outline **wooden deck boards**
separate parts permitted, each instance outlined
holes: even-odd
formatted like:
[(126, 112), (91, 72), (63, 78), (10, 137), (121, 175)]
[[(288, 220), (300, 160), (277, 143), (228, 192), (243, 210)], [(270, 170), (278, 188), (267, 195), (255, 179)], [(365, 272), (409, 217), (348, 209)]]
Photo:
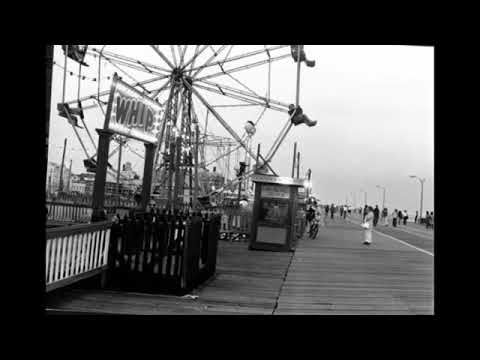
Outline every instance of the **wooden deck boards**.
[(246, 243), (220, 242), (216, 277), (192, 294), (198, 295), (198, 299), (191, 300), (173, 296), (117, 292), (104, 290), (84, 290), (62, 289), (47, 298), (47, 308), (63, 311), (124, 314), (165, 315), (226, 315), (241, 314), (264, 315), (303, 315), (390, 315), (433, 314), (433, 257), (378, 233), (373, 234), (373, 245), (367, 247), (362, 244), (362, 231), (359, 226), (340, 220), (328, 223), (326, 228), (321, 228), (316, 240), (302, 239), (294, 254), (262, 251), (249, 251)]
[(75, 290), (69, 289), (61, 290), (48, 298), (47, 307), (53, 309), (123, 314), (166, 315), (229, 315), (238, 314), (271, 315), (273, 311), (292, 253), (278, 253), (255, 251), (249, 251), (247, 243), (232, 243), (220, 241), (216, 277), (205, 286), (191, 293), (200, 296), (195, 300), (184, 299), (175, 296), (155, 295), (96, 290)]
[(303, 239), (297, 249), (281, 292), (275, 314), (300, 314), (337, 315), (350, 314), (354, 315), (369, 314), (433, 314), (433, 257), (379, 234), (373, 234), (373, 244), (369, 247), (362, 244), (362, 232), (361, 227), (338, 220), (329, 223), (326, 228), (321, 228), (315, 240)]

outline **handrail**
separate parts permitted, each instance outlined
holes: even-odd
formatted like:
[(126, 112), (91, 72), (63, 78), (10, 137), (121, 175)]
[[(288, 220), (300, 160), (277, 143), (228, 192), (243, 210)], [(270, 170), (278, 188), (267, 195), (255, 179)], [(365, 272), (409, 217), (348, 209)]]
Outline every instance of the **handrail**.
[(46, 230), (46, 235), (47, 239), (45, 252), (46, 256), (45, 268), (46, 290), (47, 292), (73, 283), (105, 272), (108, 267), (108, 255), (110, 240), (110, 235), (112, 222), (105, 221), (100, 223), (75, 225), (67, 227), (51, 229)]
[(110, 228), (113, 222), (109, 221), (104, 221), (100, 222), (86, 224), (79, 224), (73, 225), (66, 227), (62, 227), (47, 229), (46, 232), (47, 240), (58, 237), (66, 236), (80, 233), (84, 233), (94, 231)]

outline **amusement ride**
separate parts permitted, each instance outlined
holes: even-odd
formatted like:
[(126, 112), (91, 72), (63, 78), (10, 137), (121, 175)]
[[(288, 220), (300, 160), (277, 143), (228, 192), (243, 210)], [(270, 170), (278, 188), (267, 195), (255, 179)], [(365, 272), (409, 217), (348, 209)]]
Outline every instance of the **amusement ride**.
[[(150, 51), (157, 60), (156, 64), (137, 57), (124, 55), (121, 50), (122, 46), (62, 45), (63, 63), (53, 62), (63, 70), (62, 100), (57, 106), (58, 115), (68, 121), (85, 154), (84, 165), (87, 171), (95, 172), (97, 166), (98, 146), (92, 135), (92, 125), (88, 118), (90, 109), (99, 108), (105, 116), (110, 92), (109, 88), (102, 90), (112, 83), (112, 73), (130, 86), (157, 103), (162, 109), (152, 132), (158, 142), (154, 153), (151, 194), (163, 199), (167, 208), (174, 209), (185, 204), (195, 208), (201, 207), (213, 199), (223, 199), (226, 194), (243, 194), (247, 197), (250, 187), (249, 178), (255, 173), (278, 175), (272, 167), (271, 162), (292, 127), (302, 124), (315, 127), (316, 121), (310, 120), (299, 105), (300, 71), (302, 63), (309, 67), (315, 67), (315, 61), (307, 59), (303, 45), (260, 45), (257, 50), (241, 45), (145, 45), (143, 51)], [(272, 78), (272, 63), (283, 60), (290, 61), (297, 71), (295, 103), (286, 103), (270, 97)], [(260, 153), (260, 144), (257, 151), (252, 150), (253, 139), (258, 125), (267, 111), (281, 113), (284, 118), (284, 123), (270, 148), (264, 154)], [(220, 114), (220, 108), (233, 108), (252, 107), (260, 109), (257, 118), (246, 121), (242, 132), (235, 131), (228, 117)], [(255, 67), (265, 69), (266, 93), (260, 94), (238, 78), (237, 73), (247, 72)], [(129, 138), (120, 134), (111, 137), (117, 146), (107, 154), (109, 158), (124, 149), (143, 159), (143, 155), (129, 146)], [(82, 88), (82, 82), (87, 80), (96, 82), (97, 90), (88, 94)], [(212, 120), (218, 122), (230, 136), (225, 136), (214, 132), (209, 124)], [(213, 94), (230, 102), (216, 105), (207, 99), (206, 93)], [(75, 99), (66, 99), (65, 92), (67, 87), (75, 87), (77, 95)], [(107, 173), (122, 180), (119, 166), (118, 173), (108, 161)], [(218, 175), (219, 181), (211, 184), (209, 167)], [(78, 71), (72, 72), (68, 64), (78, 67)], [(77, 78), (67, 77), (68, 72)], [(107, 63), (109, 67), (109, 73), (105, 68)]]

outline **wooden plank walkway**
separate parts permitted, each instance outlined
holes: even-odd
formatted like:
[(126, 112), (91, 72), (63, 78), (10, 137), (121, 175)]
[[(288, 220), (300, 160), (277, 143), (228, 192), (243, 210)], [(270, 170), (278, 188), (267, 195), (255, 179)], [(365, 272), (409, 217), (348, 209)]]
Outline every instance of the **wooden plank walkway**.
[(59, 313), (63, 311), (126, 314), (159, 315), (221, 315), (242, 314), (271, 315), (273, 311), (290, 261), (294, 253), (280, 253), (256, 251), (248, 251), (248, 243), (233, 243), (220, 241), (216, 277), (203, 287), (191, 293), (199, 297), (195, 300), (184, 299), (180, 297), (163, 295), (153, 295), (100, 290), (61, 289), (47, 298), (47, 308), (52, 309), (52, 313)]
[(357, 225), (341, 220), (330, 220), (326, 228), (321, 228), (315, 240), (303, 239), (297, 248), (285, 282), (282, 288), (275, 314), (316, 314), (320, 315), (367, 314), (433, 314), (433, 256), (427, 254), (378, 233), (373, 233), (373, 244), (369, 246), (363, 245), (363, 230)]
[(140, 294), (101, 290), (60, 289), (47, 296), (47, 308), (52, 309), (51, 314), (60, 312), (159, 315), (216, 315), (249, 314), (262, 315), (313, 314), (317, 315), (370, 314), (433, 314), (433, 256), (417, 250), (380, 233), (373, 233), (373, 243), (369, 248), (362, 244), (363, 236), (360, 226), (341, 220), (329, 221), (326, 228), (321, 228), (316, 240), (302, 239), (294, 253), (282, 253), (262, 251), (249, 251), (247, 243), (232, 243), (220, 241), (216, 277), (192, 294), (199, 296), (195, 301), (174, 296)]

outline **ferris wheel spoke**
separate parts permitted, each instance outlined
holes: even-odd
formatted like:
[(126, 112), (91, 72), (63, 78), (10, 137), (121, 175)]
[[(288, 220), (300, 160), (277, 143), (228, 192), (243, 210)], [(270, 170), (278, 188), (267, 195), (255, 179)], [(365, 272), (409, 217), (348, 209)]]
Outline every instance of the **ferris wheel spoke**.
[[(259, 95), (255, 93), (254, 94), (238, 89), (225, 85), (209, 81), (203, 80), (205, 81), (201, 81), (202, 83), (221, 88), (224, 90), (226, 89), (227, 90), (240, 95), (254, 98), (254, 100), (260, 101), (264, 103), (267, 107), (271, 104), (269, 103), (276, 104), (274, 105), (285, 107), (285, 109), (288, 109), (288, 104), (275, 100), (270, 99), (269, 101), (266, 97), (264, 97)], [(194, 84), (197, 85), (199, 84)]]
[(103, 58), (112, 64), (114, 64), (124, 66), (135, 70), (141, 72), (155, 75), (159, 76), (166, 75), (164, 73), (149, 69), (144, 66), (141, 66), (135, 65), (131, 63), (116, 59), (103, 55), (102, 56)]
[(166, 74), (170, 73), (170, 70), (168, 69), (163, 68), (156, 65), (141, 61), (137, 59), (132, 58), (109, 51), (101, 50), (95, 49), (97, 48), (91, 48), (92, 52), (86, 52), (92, 55), (97, 55), (103, 54), (112, 58), (128, 63), (132, 65), (141, 66), (149, 72), (152, 69), (156, 70), (161, 71)]
[(219, 86), (216, 88), (202, 85), (198, 84), (193, 85), (197, 88), (203, 89), (220, 95), (240, 101), (253, 105), (257, 105), (270, 108), (270, 109), (286, 113), (289, 111), (276, 105), (268, 104), (264, 101), (259, 100), (243, 96), (238, 94), (232, 93), (227, 90), (223, 89)]
[[(247, 90), (249, 92), (258, 98), (262, 98), (261, 96), (244, 84), (239, 80), (235, 77), (229, 73), (227, 73), (227, 75), (241, 86)], [(265, 99), (268, 103), (267, 98), (265, 98)]]
[[(212, 105), (213, 108), (221, 108), (246, 107), (252, 107), (259, 106), (264, 107), (263, 104), (223, 104), (221, 105)], [(265, 108), (266, 110), (266, 107)]]
[[(264, 53), (281, 49), (287, 47), (289, 47), (289, 45), (278, 45), (280, 46), (276, 46), (259, 50), (253, 51), (248, 53), (242, 54), (237, 55), (230, 58), (227, 58), (221, 61), (214, 62), (209, 64), (205, 64), (196, 68), (193, 69), (194, 71), (208, 67), (219, 65), (223, 65), (225, 63), (238, 60), (244, 59)], [(285, 54), (290, 56), (292, 56), (289, 54)], [(270, 61), (270, 58), (269, 59), (266, 61)]]
[(157, 46), (153, 45), (150, 45), (153, 50), (167, 63), (172, 70), (174, 69), (174, 66), (166, 56), (158, 49), (158, 44)]
[(172, 51), (172, 56), (174, 63), (175, 67), (178, 67), (178, 64), (175, 52), (175, 48), (174, 45), (170, 45), (171, 53)]
[(139, 84), (139, 87), (141, 87), (143, 91), (149, 94), (152, 92), (148, 90), (149, 89), (146, 89), (144, 85), (140, 84), (136, 78), (135, 78), (130, 74), (118, 66), (113, 62), (107, 59), (113, 66), (130, 79)]
[(181, 67), (183, 66), (184, 58), (185, 53), (187, 48), (187, 46), (186, 44), (183, 48), (183, 50), (181, 45), (176, 45), (178, 46), (178, 50), (180, 57), (180, 61), (179, 66)]
[(168, 79), (165, 84), (164, 84), (159, 88), (155, 90), (152, 90), (153, 94), (151, 96), (152, 98), (156, 98), (161, 92), (170, 88), (171, 84), (170, 79)]
[(196, 45), (195, 48), (193, 61), (191, 62), (189, 71), (188, 72), (188, 76), (192, 76), (191, 75), (195, 62), (195, 58), (198, 52), (198, 50), (200, 46), (201, 45)]
[(264, 60), (254, 63), (230, 69), (202, 77), (203, 78), (194, 79), (194, 81), (201, 81), (215, 77), (221, 76), (226, 74), (249, 69), (259, 66), (286, 58), (291, 56), (290, 54), (286, 54), (277, 57), (273, 57), (270, 59)]
[(226, 97), (240, 101), (252, 105), (266, 106), (264, 105), (266, 104), (258, 102), (248, 98), (245, 98), (241, 96), (234, 94), (228, 94), (224, 91), (218, 88), (212, 88), (198, 84), (196, 84), (195, 87), (196, 88), (202, 89), (216, 94), (222, 95)]
[[(256, 159), (256, 155), (249, 149), (238, 135), (228, 124), (216, 111), (215, 109), (211, 107), (209, 103), (200, 95), (196, 89), (190, 86), (187, 81), (183, 80), (184, 85), (189, 89), (190, 89), (203, 104), (215, 117), (220, 123), (230, 134), (245, 150), (252, 158)], [(266, 161), (266, 166), (268, 166), (271, 171), (275, 174), (275, 172)]]
[[(66, 102), (66, 103), (70, 105), (71, 104), (77, 103), (77, 99), (79, 101), (86, 101), (90, 99), (97, 99), (99, 95), (101, 98), (110, 94), (110, 89), (98, 93), (96, 91), (95, 93), (84, 97)], [(130, 86), (135, 87), (148, 84), (151, 83), (162, 80), (170, 76), (168, 75), (163, 75), (158, 77), (157, 77), (139, 82), (133, 84), (129, 84)]]
[[(209, 46), (210, 45), (204, 45), (201, 49), (197, 51), (191, 59), (185, 63), (181, 69), (183, 71), (185, 70), (187, 66), (194, 62)], [(193, 68), (191, 71), (194, 70)], [(199, 46), (198, 44), (197, 46)]]
[(228, 46), (226, 45), (222, 45), (216, 52), (211, 45), (210, 47), (214, 53), (205, 63), (205, 64), (201, 66), (195, 71), (195, 69), (192, 70), (196, 72), (192, 75), (192, 78), (194, 78), (206, 67)]

